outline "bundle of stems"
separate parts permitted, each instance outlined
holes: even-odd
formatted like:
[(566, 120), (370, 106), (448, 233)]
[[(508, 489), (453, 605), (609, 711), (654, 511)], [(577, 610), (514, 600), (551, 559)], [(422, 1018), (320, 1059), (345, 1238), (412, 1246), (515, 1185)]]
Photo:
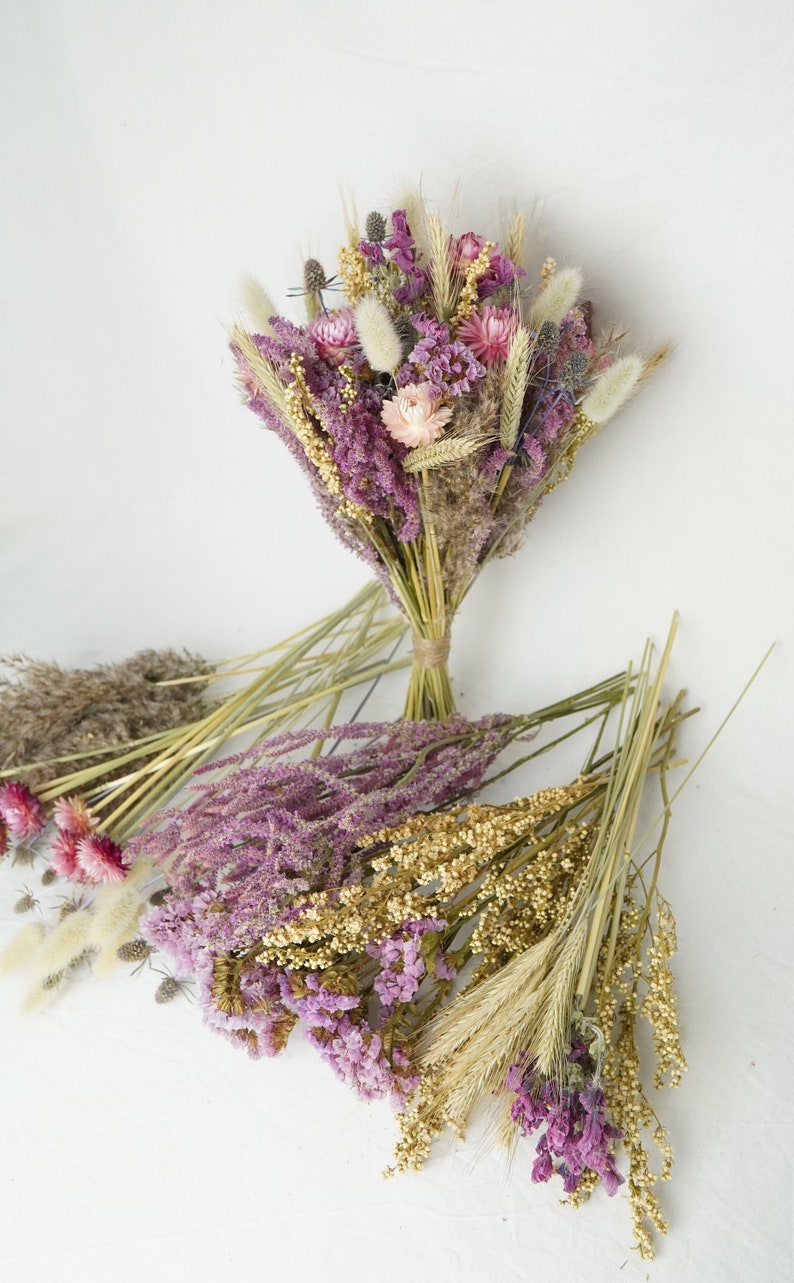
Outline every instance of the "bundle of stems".
[[(655, 672), (649, 644), (639, 667), (624, 677), (617, 706), (599, 713), (596, 741), (577, 779), (501, 806), (462, 801), (371, 834), (361, 846), (367, 853), (367, 875), (351, 884), (319, 890), (292, 904), (290, 916), (266, 934), (258, 958), (288, 975), (294, 994), (319, 984), (323, 995), (355, 995), (362, 1016), (406, 1081), (406, 1064), (416, 1072), (414, 1097), (401, 1114), (395, 1170), (420, 1169), (435, 1139), (448, 1126), (461, 1139), (475, 1116), (488, 1111), (498, 1136), (509, 1144), (543, 1123), (549, 1128), (541, 1139), (532, 1179), (545, 1180), (558, 1171), (573, 1202), (581, 1202), (600, 1180), (612, 1194), (622, 1180), (614, 1160), (614, 1142), (621, 1134), (629, 1162), (629, 1191), (637, 1242), (645, 1255), (653, 1254), (649, 1226), (665, 1231), (643, 1135), (648, 1128), (662, 1154), (662, 1176), (670, 1175), (670, 1144), (640, 1082), (635, 1026), (642, 1015), (651, 1023), (657, 1062), (655, 1082), (677, 1085), (685, 1065), (676, 1026), (670, 957), (675, 950), (674, 919), (656, 884), (672, 805), (667, 775), (674, 763), (676, 734), (685, 718), (681, 694), (666, 702), (661, 689), (675, 633), (675, 622)], [(661, 789), (661, 811), (647, 833), (641, 831), (648, 782), (655, 780)], [(611, 710), (617, 722), (611, 748), (603, 752)], [(659, 827), (649, 855), (647, 838)]]
[(97, 744), (85, 749), (34, 762), (9, 762), (0, 773), (0, 780), (49, 777), (36, 791), (44, 806), (64, 797), (80, 799), (87, 805), (96, 824), (117, 843), (125, 843), (147, 819), (181, 791), (195, 770), (240, 736), (257, 743), (268, 735), (316, 718), (329, 726), (346, 691), (406, 666), (409, 660), (391, 658), (406, 628), (405, 621), (388, 609), (384, 591), (379, 584), (369, 583), (339, 610), (268, 648), (201, 666), (201, 671), (169, 680), (162, 685), (196, 685), (207, 693), (204, 712), (195, 719), (154, 732), (125, 743)]

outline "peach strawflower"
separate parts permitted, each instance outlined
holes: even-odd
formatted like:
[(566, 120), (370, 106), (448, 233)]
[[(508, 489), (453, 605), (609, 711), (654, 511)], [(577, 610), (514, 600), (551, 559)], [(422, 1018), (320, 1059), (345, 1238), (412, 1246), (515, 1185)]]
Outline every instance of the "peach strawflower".
[(432, 399), (429, 394), (430, 384), (408, 384), (398, 390), (397, 394), (382, 406), (381, 417), (391, 436), (411, 448), (430, 444), (441, 436), (444, 428), (452, 416), (451, 408), (441, 405), (441, 401)]
[(479, 312), (474, 312), (459, 328), (457, 336), (485, 366), (490, 366), (507, 359), (510, 341), (517, 324), (516, 313), (509, 307), (496, 308), (487, 305), (480, 308)]
[(96, 825), (85, 803), (77, 795), (70, 798), (58, 798), (54, 804), (54, 817), (57, 828), (70, 835), (84, 836), (89, 834)]

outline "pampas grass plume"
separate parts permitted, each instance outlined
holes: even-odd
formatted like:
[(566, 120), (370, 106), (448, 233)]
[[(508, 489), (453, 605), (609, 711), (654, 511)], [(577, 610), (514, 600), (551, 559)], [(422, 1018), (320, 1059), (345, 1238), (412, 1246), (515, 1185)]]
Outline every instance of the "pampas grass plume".
[(116, 951), (119, 944), (124, 942), (136, 928), (142, 905), (139, 888), (126, 881), (121, 884), (104, 886), (98, 895), (96, 909), (91, 916), (90, 943), (100, 951), (96, 963), (97, 974), (105, 973), (117, 963)]
[(273, 331), (270, 322), (270, 318), (278, 314), (278, 310), (262, 286), (253, 277), (244, 277), (240, 285), (240, 299), (250, 325), (253, 332), (265, 335), (272, 335)]
[(32, 959), (37, 974), (44, 977), (58, 973), (66, 968), (82, 953), (89, 943), (93, 915), (88, 910), (82, 909), (70, 914), (60, 922), (53, 932), (46, 937)]
[(355, 310), (355, 325), (364, 353), (369, 364), (374, 371), (390, 373), (402, 362), (402, 342), (385, 305), (371, 293), (360, 301)]
[(557, 324), (576, 303), (582, 291), (583, 279), (581, 269), (574, 267), (569, 267), (556, 272), (535, 300), (529, 312), (528, 325), (536, 333), (545, 320), (550, 320)]
[(636, 354), (629, 354), (619, 358), (599, 375), (581, 402), (582, 413), (594, 423), (602, 424), (608, 421), (621, 408), (634, 392), (643, 374), (644, 364), (641, 358)]
[(30, 922), (12, 937), (0, 954), (0, 975), (5, 975), (17, 970), (27, 962), (40, 946), (45, 934), (45, 929), (43, 924), (39, 922)]

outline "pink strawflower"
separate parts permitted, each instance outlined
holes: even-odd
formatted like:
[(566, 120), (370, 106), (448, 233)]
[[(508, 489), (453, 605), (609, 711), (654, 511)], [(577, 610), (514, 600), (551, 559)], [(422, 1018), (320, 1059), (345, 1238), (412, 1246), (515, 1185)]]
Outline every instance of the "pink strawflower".
[(398, 393), (382, 407), (381, 418), (391, 436), (409, 447), (428, 445), (441, 436), (444, 428), (452, 416), (452, 409), (431, 398), (430, 394), (431, 384), (409, 384), (399, 389)]
[(78, 840), (76, 853), (78, 865), (89, 881), (97, 883), (110, 883), (123, 881), (127, 872), (121, 849), (108, 837), (95, 834)]
[(58, 798), (54, 804), (54, 817), (56, 824), (60, 830), (69, 835), (86, 836), (96, 827), (96, 823), (85, 803), (77, 795), (70, 798)]
[(457, 268), (464, 270), (467, 265), (478, 257), (486, 243), (486, 237), (472, 232), (468, 232), (457, 238), (450, 238), (450, 252), (453, 264)]
[(50, 866), (58, 876), (77, 882), (86, 882), (86, 877), (78, 862), (77, 850), (78, 838), (71, 834), (59, 830), (51, 845), (51, 857)]
[(508, 307), (497, 308), (486, 305), (479, 312), (475, 312), (458, 328), (458, 337), (484, 365), (489, 366), (506, 360), (511, 338), (516, 329), (517, 319), (514, 310)]
[(25, 840), (35, 838), (44, 828), (45, 822), (42, 803), (26, 785), (20, 782), (12, 781), (0, 787), (0, 814), (9, 832)]
[(351, 357), (359, 345), (352, 308), (346, 307), (335, 312), (318, 315), (309, 328), (309, 334), (321, 357), (338, 367)]

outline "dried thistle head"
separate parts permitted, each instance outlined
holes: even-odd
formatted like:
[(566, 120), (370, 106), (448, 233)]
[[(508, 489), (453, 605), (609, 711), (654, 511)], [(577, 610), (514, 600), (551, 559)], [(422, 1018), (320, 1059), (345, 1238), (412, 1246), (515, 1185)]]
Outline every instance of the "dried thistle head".
[(305, 261), (303, 269), (303, 281), (305, 292), (312, 294), (317, 294), (328, 287), (329, 282), (325, 271), (321, 263), (315, 258), (310, 258)]
[(121, 962), (136, 963), (141, 962), (148, 958), (154, 951), (151, 945), (141, 937), (135, 939), (124, 943), (119, 946), (116, 951), (116, 955)]
[(384, 240), (386, 233), (387, 226), (385, 217), (379, 211), (370, 211), (366, 217), (365, 224), (365, 237), (367, 241), (380, 243)]

